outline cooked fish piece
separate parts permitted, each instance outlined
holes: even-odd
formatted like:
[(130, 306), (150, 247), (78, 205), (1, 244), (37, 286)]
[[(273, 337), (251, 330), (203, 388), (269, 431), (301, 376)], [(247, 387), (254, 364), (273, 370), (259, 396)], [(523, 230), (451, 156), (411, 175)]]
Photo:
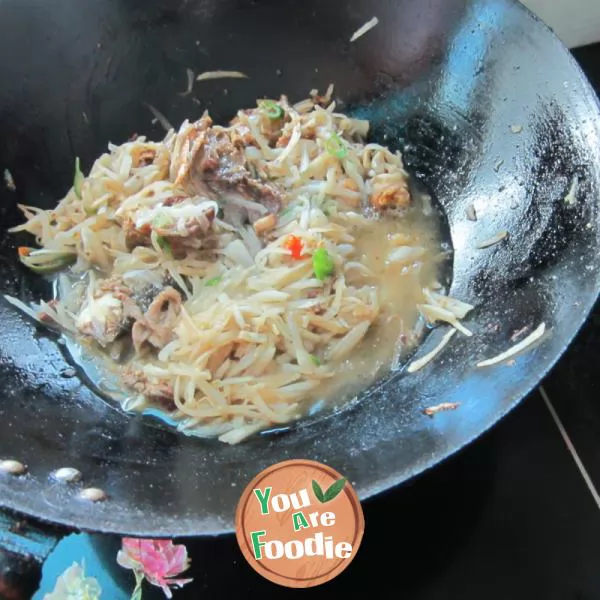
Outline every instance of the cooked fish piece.
[(143, 294), (153, 287), (142, 283), (137, 291), (130, 286), (125, 284), (121, 278), (115, 277), (98, 283), (95, 291), (87, 296), (75, 321), (76, 328), (84, 335), (92, 338), (102, 346), (106, 346), (112, 343), (122, 334), (129, 330), (136, 319), (141, 319), (143, 314), (135, 298), (136, 294)]
[(377, 210), (381, 210), (391, 208), (406, 208), (410, 206), (411, 202), (411, 198), (409, 190), (407, 177), (400, 171), (395, 173), (383, 173), (375, 176), (371, 179), (372, 193), (369, 199), (371, 206)]
[(86, 304), (78, 316), (75, 323), (77, 328), (82, 334), (92, 337), (103, 346), (105, 346), (114, 341), (123, 330), (125, 324), (125, 320), (123, 303), (112, 294), (108, 292), (95, 298), (91, 298)]
[(150, 245), (153, 233), (165, 239), (170, 246), (174, 244), (180, 247), (202, 248), (206, 245), (202, 242), (210, 236), (212, 225), (218, 210), (218, 204), (214, 201), (199, 197), (174, 196), (162, 203), (149, 208), (145, 208), (133, 213), (125, 220), (123, 225), (126, 237), (126, 242), (129, 248)]
[[(191, 194), (197, 194), (225, 201), (229, 198), (239, 198), (255, 202), (265, 207), (268, 212), (276, 213), (283, 203), (284, 193), (274, 184), (264, 181), (254, 173), (248, 164), (243, 149), (233, 141), (238, 139), (232, 130), (212, 125), (211, 117), (205, 116), (194, 124), (184, 122), (173, 144), (171, 173), (176, 185), (180, 185)], [(248, 207), (249, 217), (252, 222), (260, 217), (261, 213)]]
[(159, 293), (151, 303), (147, 311), (134, 324), (132, 328), (132, 339), (136, 352), (140, 353), (145, 344), (149, 344), (155, 348), (161, 349), (173, 339), (173, 331), (178, 319), (181, 310), (182, 298), (178, 291), (169, 286)]

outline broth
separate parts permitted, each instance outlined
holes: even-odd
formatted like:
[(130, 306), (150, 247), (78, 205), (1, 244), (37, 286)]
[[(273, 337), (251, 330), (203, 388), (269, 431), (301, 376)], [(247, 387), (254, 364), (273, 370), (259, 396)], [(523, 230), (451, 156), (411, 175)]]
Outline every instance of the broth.
[[(398, 369), (414, 351), (423, 338), (426, 325), (418, 310), (418, 304), (424, 303), (423, 288), (444, 290), (443, 277), (449, 256), (445, 244), (441, 241), (442, 217), (437, 209), (430, 209), (430, 198), (426, 193), (414, 194), (415, 206), (402, 218), (380, 218), (373, 221), (372, 228), (356, 236), (356, 245), (361, 261), (376, 274), (381, 301), (381, 312), (377, 321), (350, 357), (336, 365), (336, 376), (318, 389), (313, 403), (309, 409), (310, 415), (321, 409), (337, 409), (353, 399), (388, 371)], [(386, 259), (398, 237), (404, 237), (425, 250), (417, 265), (399, 266), (387, 269)]]

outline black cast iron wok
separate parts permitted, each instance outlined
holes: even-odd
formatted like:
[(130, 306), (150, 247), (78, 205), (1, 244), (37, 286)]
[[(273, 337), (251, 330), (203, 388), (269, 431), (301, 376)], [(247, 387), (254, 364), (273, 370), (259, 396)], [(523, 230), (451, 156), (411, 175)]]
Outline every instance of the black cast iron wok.
[[(236, 503), (245, 484), (264, 467), (292, 457), (325, 461), (350, 478), (363, 498), (397, 484), (437, 463), (481, 434), (523, 398), (557, 360), (588, 314), (600, 288), (600, 221), (597, 204), (600, 193), (600, 122), (597, 101), (573, 60), (550, 31), (514, 1), (502, 0), (289, 1), (285, 0), (100, 0), (96, 2), (4, 0), (0, 1), (0, 167), (11, 171), (18, 190), (0, 189), (2, 291), (30, 300), (48, 291), (41, 281), (17, 265), (14, 239), (3, 231), (20, 221), (16, 202), (51, 207), (70, 186), (75, 155), (87, 170), (109, 141), (120, 143), (136, 132), (158, 138), (164, 135), (143, 102), (152, 103), (175, 124), (208, 108), (217, 120), (225, 120), (258, 97), (288, 94), (294, 101), (333, 82), (345, 109), (373, 121), (372, 138), (404, 150), (409, 171), (431, 191), (446, 213), (454, 252), (452, 293), (478, 307), (466, 323), (476, 333), (471, 340), (457, 336), (442, 358), (413, 377), (399, 373), (343, 413), (297, 424), (290, 432), (260, 436), (236, 447), (184, 437), (162, 427), (148, 417), (129, 416), (94, 394), (79, 378), (62, 377), (69, 365), (58, 343), (3, 301), (0, 306), (0, 457), (18, 459), (30, 467), (24, 478), (0, 476), (0, 504), (47, 520), (93, 530), (157, 536), (199, 535), (231, 530)], [(512, 332), (543, 323), (549, 328), (541, 343), (510, 365), (477, 370), (474, 364), (509, 347)], [(75, 488), (51, 482), (49, 472), (64, 465), (80, 469), (86, 485), (105, 489), (110, 500), (95, 505), (78, 500)], [(236, 69), (249, 73), (250, 79), (199, 83), (185, 98), (186, 70)], [(428, 419), (421, 409), (442, 402), (461, 402), (460, 410)], [(348, 39), (357, 28), (376, 14), (381, 24), (352, 45)], [(487, 250), (477, 250), (477, 243), (505, 229), (511, 233), (508, 241)], [(563, 201), (576, 177), (578, 182), (577, 203)], [(436, 329), (419, 352), (429, 351), (443, 334)], [(479, 221), (466, 220), (466, 208), (475, 202)]]

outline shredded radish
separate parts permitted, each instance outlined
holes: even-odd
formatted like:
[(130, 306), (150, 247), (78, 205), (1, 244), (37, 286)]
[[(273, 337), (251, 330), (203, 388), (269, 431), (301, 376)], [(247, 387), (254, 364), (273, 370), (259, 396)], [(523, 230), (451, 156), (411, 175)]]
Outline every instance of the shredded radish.
[(43, 323), (38, 314), (38, 312), (20, 300), (14, 297), (5, 294), (4, 297), (10, 304), (30, 317), (37, 322)]
[(174, 128), (165, 116), (153, 106), (148, 103), (144, 103), (149, 109), (157, 120), (163, 127), (167, 131), (174, 129)]
[(497, 244), (507, 238), (509, 234), (507, 230), (502, 230), (490, 238), (480, 243), (477, 247), (479, 249), (484, 249), (492, 246)]
[(448, 323), (469, 338), (474, 334), (470, 331), (459, 322), (455, 314), (449, 310), (444, 309), (436, 305), (424, 304), (418, 306), (419, 310), (424, 317), (431, 323), (438, 321), (443, 321)]
[(361, 26), (351, 37), (350, 42), (354, 42), (359, 38), (378, 25), (379, 21), (377, 17), (373, 17), (373, 18)]
[[(7, 298), (18, 309), (68, 335), (74, 345), (103, 347), (111, 369), (128, 392), (115, 387), (114, 396), (127, 409), (142, 411), (150, 407), (165, 414), (186, 434), (217, 438), (234, 445), (252, 434), (312, 414), (341, 383), (352, 394), (367, 385), (381, 369), (398, 370), (398, 355), (419, 342), (426, 320), (450, 322), (408, 368), (409, 374), (422, 368), (443, 350), (457, 330), (472, 335), (460, 322), (474, 306), (445, 296), (435, 275), (440, 247), (423, 215), (434, 210), (425, 196), (422, 207), (415, 199), (415, 222), (398, 217), (393, 210), (407, 208), (410, 183), (399, 152), (365, 140), (370, 124), (338, 112), (331, 84), (324, 95), (314, 89), (309, 99), (292, 107), (285, 95), (276, 100), (258, 99), (255, 107), (240, 110), (228, 126), (214, 124), (207, 111), (195, 121), (183, 120), (176, 130), (154, 106), (147, 107), (169, 132), (160, 142), (136, 136), (120, 145), (113, 144), (83, 174), (76, 163), (72, 185), (58, 205), (49, 210), (21, 206), (26, 222), (12, 230), (29, 232), (36, 245), (18, 247), (18, 256), (30, 269), (57, 272), (72, 263), (70, 270), (58, 275), (52, 301), (38, 305)], [(198, 80), (247, 76), (235, 71), (208, 71), (197, 78), (191, 69), (181, 68), (180, 96), (194, 97)], [(187, 74), (187, 89), (182, 85), (184, 70)]]
[(248, 78), (247, 75), (239, 71), (232, 71), (219, 70), (215, 71), (210, 71), (204, 72), (196, 77), (196, 81), (200, 81), (217, 79), (226, 78)]
[(277, 164), (282, 164), (285, 160), (291, 153), (300, 140), (301, 138), (301, 128), (298, 122), (294, 127), (292, 135), (289, 142), (286, 147), (283, 151), (277, 158), (275, 162)]
[(250, 211), (253, 211), (261, 215), (264, 215), (268, 213), (268, 209), (263, 205), (259, 203), (244, 198), (238, 195), (227, 195), (222, 198), (222, 202), (226, 205), (231, 205), (243, 209)]
[(194, 82), (194, 71), (190, 68), (186, 69), (187, 79), (187, 86), (185, 91), (178, 94), (183, 97), (184, 97), (190, 94), (192, 90)]
[(13, 177), (11, 173), (8, 169), (4, 169), (4, 180), (6, 188), (11, 191), (16, 191), (16, 186)]
[(412, 362), (407, 368), (408, 373), (413, 373), (423, 368), (437, 356), (445, 347), (456, 333), (457, 329), (450, 329), (443, 337), (439, 344), (430, 352), (421, 358)]
[(577, 194), (579, 186), (578, 176), (574, 175), (568, 194), (564, 197), (564, 203), (570, 206), (577, 204)]
[(504, 352), (492, 358), (482, 361), (477, 364), (477, 367), (485, 367), (494, 365), (505, 361), (518, 354), (529, 347), (544, 335), (546, 328), (545, 323), (542, 323), (539, 327), (523, 340)]

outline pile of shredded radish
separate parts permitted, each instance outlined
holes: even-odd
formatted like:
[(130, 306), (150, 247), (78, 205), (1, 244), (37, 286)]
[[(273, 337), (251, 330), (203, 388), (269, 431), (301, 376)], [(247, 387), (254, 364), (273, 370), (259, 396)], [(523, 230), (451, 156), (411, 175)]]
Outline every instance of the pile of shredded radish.
[[(258, 183), (278, 191), (280, 204), (273, 207), (259, 197), (237, 193), (203, 193), (193, 187), (202, 174), (198, 171), (199, 123), (185, 121), (177, 131), (171, 127), (163, 142), (150, 142), (143, 137), (118, 145), (111, 145), (85, 176), (77, 161), (73, 187), (55, 209), (46, 211), (32, 206), (21, 206), (27, 222), (13, 230), (32, 233), (40, 249), (20, 248), (21, 261), (43, 275), (71, 267), (59, 277), (60, 301), (42, 302), (38, 313), (13, 300), (21, 308), (88, 344), (100, 343), (133, 392), (124, 407), (139, 411), (158, 402), (185, 431), (235, 444), (260, 430), (298, 418), (323, 383), (335, 377), (342, 362), (352, 355), (382, 316), (381, 278), (417, 273), (428, 254), (424, 246), (400, 234), (381, 241), (386, 263), (383, 274), (375, 274), (361, 256), (359, 237), (383, 219), (402, 219), (411, 201), (401, 154), (366, 140), (370, 123), (337, 112), (331, 86), (322, 97), (314, 90), (309, 98), (292, 105), (284, 95), (278, 100), (258, 101), (257, 108), (240, 111), (228, 127), (213, 126), (215, 132), (243, 141), (243, 163)], [(457, 331), (468, 338), (473, 334), (461, 322), (474, 307), (424, 286), (415, 307), (428, 323), (446, 323), (452, 327), (435, 349), (409, 365), (408, 372), (419, 371), (441, 352)], [(147, 289), (160, 290), (172, 299), (152, 322), (150, 309), (135, 304)], [(199, 81), (216, 77), (244, 77), (244, 73), (219, 71), (200, 74)], [(133, 246), (129, 237), (132, 228), (149, 236)], [(538, 330), (514, 348), (515, 353), (542, 335)], [(511, 351), (477, 366), (486, 366), (513, 356)], [(125, 342), (133, 344), (135, 351), (123, 362)], [(170, 227), (181, 238), (165, 237), (164, 226)], [(194, 76), (190, 70), (185, 95), (191, 90)], [(126, 314), (125, 303), (131, 301), (135, 309)], [(177, 250), (171, 244), (180, 238), (184, 245)], [(135, 327), (146, 335), (136, 342)], [(363, 34), (377, 22), (361, 27)], [(166, 119), (151, 107), (157, 119)]]

